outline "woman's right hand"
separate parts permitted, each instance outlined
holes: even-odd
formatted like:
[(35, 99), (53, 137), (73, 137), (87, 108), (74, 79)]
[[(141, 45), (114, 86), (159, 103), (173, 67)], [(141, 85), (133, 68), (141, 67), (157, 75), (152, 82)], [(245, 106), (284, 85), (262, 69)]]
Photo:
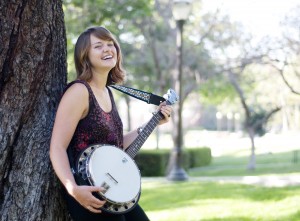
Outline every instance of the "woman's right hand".
[(99, 199), (95, 197), (92, 193), (95, 192), (100, 192), (104, 190), (102, 187), (90, 186), (80, 186), (76, 185), (68, 191), (71, 196), (85, 208), (90, 211), (96, 213), (101, 213), (101, 212), (100, 208), (104, 205), (106, 201), (99, 200)]

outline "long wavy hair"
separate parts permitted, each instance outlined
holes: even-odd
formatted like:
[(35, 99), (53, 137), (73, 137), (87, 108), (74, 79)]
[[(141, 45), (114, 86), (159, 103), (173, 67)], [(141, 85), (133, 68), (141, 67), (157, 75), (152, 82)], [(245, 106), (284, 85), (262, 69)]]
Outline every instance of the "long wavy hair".
[(107, 85), (120, 84), (124, 83), (126, 74), (123, 68), (122, 63), (122, 55), (121, 50), (119, 44), (113, 34), (105, 28), (100, 26), (95, 27), (91, 27), (86, 30), (79, 36), (75, 45), (75, 49), (74, 56), (75, 66), (77, 74), (77, 79), (84, 80), (88, 82), (92, 79), (92, 73), (91, 64), (88, 55), (91, 45), (90, 36), (92, 35), (98, 38), (103, 40), (112, 41), (117, 51), (117, 61), (115, 66), (110, 70), (107, 81)]

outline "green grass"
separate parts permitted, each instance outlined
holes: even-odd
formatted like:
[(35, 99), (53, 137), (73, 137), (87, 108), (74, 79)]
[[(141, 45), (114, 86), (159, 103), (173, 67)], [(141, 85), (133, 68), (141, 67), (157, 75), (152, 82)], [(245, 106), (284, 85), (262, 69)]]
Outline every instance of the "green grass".
[[(280, 187), (267, 187), (251, 185), (237, 184), (228, 183), (191, 181), (187, 182), (147, 181), (143, 180), (142, 193), (140, 204), (145, 210), (152, 221), (300, 221), (300, 186)], [(300, 152), (297, 163), (294, 162), (294, 151), (288, 151), (286, 152), (278, 152), (271, 154), (261, 154), (257, 155), (257, 167), (255, 171), (247, 171), (248, 156), (237, 154), (232, 154), (213, 158), (211, 165), (204, 167), (191, 169), (188, 176), (236, 176), (280, 174), (300, 174)]]
[(249, 185), (233, 184), (223, 184), (211, 182), (182, 182), (178, 183), (162, 182), (147, 182), (143, 184), (143, 189), (140, 204), (146, 211), (150, 219), (154, 221), (231, 221), (300, 221), (300, 186), (296, 187), (270, 188)]
[(298, 153), (298, 159), (295, 163), (295, 155), (294, 151), (289, 151), (287, 152), (282, 152), (272, 153), (260, 154), (256, 156), (256, 170), (252, 171), (247, 170), (247, 165), (249, 160), (249, 156), (243, 156), (227, 155), (213, 158), (212, 163), (208, 166), (198, 168), (194, 168), (188, 171), (190, 176), (235, 176), (258, 175), (276, 174), (299, 173), (300, 171), (300, 150)]

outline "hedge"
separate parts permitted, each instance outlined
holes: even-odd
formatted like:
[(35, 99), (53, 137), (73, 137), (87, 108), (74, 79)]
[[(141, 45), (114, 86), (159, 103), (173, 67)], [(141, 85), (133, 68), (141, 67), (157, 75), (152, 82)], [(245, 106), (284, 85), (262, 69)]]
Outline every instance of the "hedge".
[(192, 168), (205, 166), (210, 164), (212, 159), (211, 150), (211, 149), (207, 147), (203, 147), (203, 148), (192, 149), (188, 149), (190, 159), (189, 160), (189, 168)]
[[(141, 172), (141, 176), (165, 176), (170, 156), (170, 150), (163, 150), (141, 150), (135, 158), (135, 161)], [(211, 152), (210, 148), (204, 147), (200, 148), (186, 149), (182, 152), (182, 167), (187, 170), (187, 169), (195, 167), (199, 167), (209, 165), (211, 161)]]
[(140, 170), (142, 176), (163, 176), (165, 175), (165, 171), (167, 167), (169, 159), (169, 150), (141, 150), (135, 158), (135, 160)]

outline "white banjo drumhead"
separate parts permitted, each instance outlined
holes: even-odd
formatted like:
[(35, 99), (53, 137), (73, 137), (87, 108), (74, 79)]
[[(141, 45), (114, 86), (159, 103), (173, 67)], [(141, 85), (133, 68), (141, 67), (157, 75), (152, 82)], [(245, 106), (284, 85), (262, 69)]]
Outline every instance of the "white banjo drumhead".
[(141, 183), (140, 172), (137, 166), (130, 156), (120, 149), (114, 146), (107, 145), (103, 145), (94, 150), (90, 157), (88, 161), (88, 168), (91, 180), (94, 186), (101, 186), (108, 190), (102, 194), (110, 201), (117, 203), (125, 203), (131, 201), (138, 195), (140, 191)]

